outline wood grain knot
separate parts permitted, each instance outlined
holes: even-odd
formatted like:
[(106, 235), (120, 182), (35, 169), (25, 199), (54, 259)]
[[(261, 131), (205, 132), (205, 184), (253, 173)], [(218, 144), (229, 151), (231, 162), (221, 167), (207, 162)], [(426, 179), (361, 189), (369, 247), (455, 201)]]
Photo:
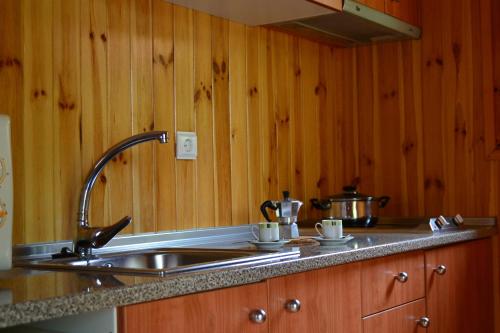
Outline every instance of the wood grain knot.
[(440, 57), (436, 57), (435, 61), (437, 65), (442, 66), (444, 65), (443, 59)]
[(103, 42), (107, 42), (107, 38), (105, 34), (103, 32), (100, 36), (100, 37)]
[(75, 109), (75, 103), (73, 102), (69, 102), (64, 100), (60, 100), (58, 103), (59, 108), (63, 111), (66, 110), (70, 111)]
[(159, 61), (160, 65), (166, 69), (167, 69), (169, 65), (173, 63), (174, 59), (173, 51), (170, 55), (168, 60), (166, 60), (163, 54), (158, 54), (157, 59), (158, 57), (158, 63)]
[(444, 183), (441, 179), (437, 178), (434, 180), (434, 184), (437, 189), (442, 190), (443, 190), (445, 186), (444, 187)]
[(101, 183), (105, 184), (107, 183), (107, 179), (105, 175), (103, 174), (105, 173), (102, 173), (99, 178)]
[(214, 60), (213, 61), (212, 65), (213, 69), (213, 72), (217, 75), (219, 75), (221, 71), (220, 70), (218, 63)]
[(287, 116), (283, 119), (281, 119), (279, 120), (280, 124), (285, 125), (283, 124), (288, 124), (290, 120), (290, 118), (291, 117)]
[(301, 175), (301, 170), (296, 168), (295, 170), (295, 174), (298, 176)]
[(494, 94), (500, 94), (500, 89), (499, 88), (495, 86), (493, 92), (494, 90)]
[(196, 105), (199, 101), (201, 96), (201, 91), (200, 89), (196, 89), (194, 96), (194, 102)]
[(94, 36), (94, 32), (90, 31), (92, 32), (89, 32), (89, 36), (90, 40), (94, 40), (95, 34)]
[(440, 190), (444, 190), (445, 186), (444, 182), (441, 179), (437, 178), (434, 179), (430, 178), (426, 178), (424, 182), (424, 189), (429, 189), (433, 186), (437, 188), (436, 189)]
[(249, 90), (249, 94), (251, 97), (257, 94), (258, 92), (257, 88), (254, 86), (255, 87), (251, 87)]
[(404, 143), (403, 144), (403, 154), (407, 155), (408, 154), (414, 149), (415, 145), (413, 142), (409, 141), (408, 141)]
[(16, 58), (12, 58), (8, 57), (4, 59), (0, 59), (0, 69), (2, 69), (4, 67), (21, 67), (21, 62)]
[(224, 61), (222, 61), (221, 68), (222, 73), (226, 73), (226, 62)]
[(465, 126), (465, 125), (461, 126), (455, 128), (455, 133), (456, 135), (460, 135), (464, 137), (467, 135), (467, 130)]
[(37, 90), (39, 89), (35, 89), (33, 93), (34, 98), (43, 97), (47, 96), (47, 94), (45, 90), (43, 89)]
[(316, 185), (317, 188), (321, 188), (324, 183), (325, 185), (326, 179), (325, 177), (320, 177), (317, 182)]
[(295, 71), (295, 76), (298, 77), (301, 75), (301, 69), (299, 68), (298, 67)]
[(206, 95), (208, 100), (211, 101), (212, 97), (211, 93), (211, 89), (207, 89), (206, 91)]

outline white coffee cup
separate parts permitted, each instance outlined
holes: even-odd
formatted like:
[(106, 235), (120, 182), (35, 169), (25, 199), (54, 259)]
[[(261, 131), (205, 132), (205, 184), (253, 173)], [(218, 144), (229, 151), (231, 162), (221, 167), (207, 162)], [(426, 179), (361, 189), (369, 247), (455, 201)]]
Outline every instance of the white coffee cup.
[[(260, 241), (261, 242), (267, 242), (278, 241), (279, 239), (279, 224), (276, 222), (261, 222), (256, 226), (252, 226), (251, 231), (256, 240)], [(256, 227), (258, 227), (258, 233), (254, 232)]]
[[(320, 235), (324, 238), (329, 239), (338, 239), (342, 238), (343, 234), (342, 221), (340, 220), (322, 220), (321, 224), (320, 222), (319, 222), (315, 224), (315, 228), (319, 235)], [(319, 227), (322, 229), (323, 233), (317, 228)]]

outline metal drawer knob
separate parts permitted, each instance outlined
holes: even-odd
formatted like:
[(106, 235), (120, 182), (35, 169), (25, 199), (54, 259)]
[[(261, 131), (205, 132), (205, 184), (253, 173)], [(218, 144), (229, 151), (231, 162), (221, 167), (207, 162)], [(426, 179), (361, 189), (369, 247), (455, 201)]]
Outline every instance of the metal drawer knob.
[(262, 309), (258, 309), (250, 312), (249, 317), (249, 319), (253, 322), (257, 324), (261, 324), (265, 322), (267, 318), (267, 316), (266, 312)]
[(440, 265), (438, 266), (433, 270), (438, 274), (441, 275), (444, 275), (446, 273), (447, 269), (445, 265)]
[(291, 299), (293, 300), (288, 300), (285, 305), (285, 309), (289, 312), (295, 313), (300, 311), (301, 307), (301, 304), (299, 300), (297, 299)]
[(407, 282), (408, 278), (408, 273), (405, 272), (401, 272), (393, 278), (397, 279), (396, 280), (402, 283), (403, 283)]
[(430, 323), (430, 319), (429, 318), (424, 316), (425, 317), (422, 317), (417, 321), (418, 325), (424, 328), (425, 328), (429, 327)]

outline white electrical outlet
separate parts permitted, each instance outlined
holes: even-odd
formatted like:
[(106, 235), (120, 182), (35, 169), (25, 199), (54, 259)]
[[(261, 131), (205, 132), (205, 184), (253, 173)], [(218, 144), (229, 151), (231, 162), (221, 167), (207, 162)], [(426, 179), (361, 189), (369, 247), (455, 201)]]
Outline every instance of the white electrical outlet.
[(178, 131), (176, 134), (176, 159), (184, 159), (193, 160), (197, 158), (197, 137), (195, 132), (182, 132)]

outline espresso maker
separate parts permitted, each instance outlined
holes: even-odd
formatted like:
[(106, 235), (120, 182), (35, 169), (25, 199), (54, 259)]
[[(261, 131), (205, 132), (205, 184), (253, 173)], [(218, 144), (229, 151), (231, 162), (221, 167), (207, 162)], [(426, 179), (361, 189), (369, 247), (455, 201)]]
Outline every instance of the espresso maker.
[(300, 200), (291, 199), (289, 196), (289, 191), (283, 191), (283, 201), (275, 201), (269, 200), (262, 203), (260, 208), (263, 215), (268, 222), (272, 222), (272, 219), (268, 216), (267, 208), (274, 210), (280, 229), (280, 239), (291, 239), (299, 237), (299, 233), (297, 223), (296, 224), (299, 211), (303, 204)]

